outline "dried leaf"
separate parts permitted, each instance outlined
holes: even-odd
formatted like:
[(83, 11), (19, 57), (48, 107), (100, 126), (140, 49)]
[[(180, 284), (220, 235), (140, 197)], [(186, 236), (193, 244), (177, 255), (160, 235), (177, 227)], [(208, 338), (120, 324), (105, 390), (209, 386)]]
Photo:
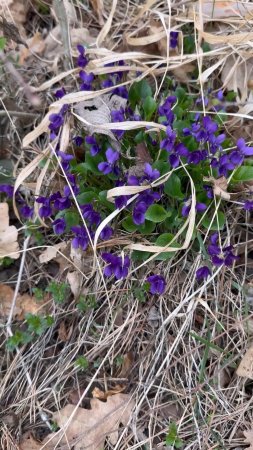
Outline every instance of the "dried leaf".
[(17, 241), (18, 237), (18, 231), (16, 227), (9, 225), (9, 207), (7, 203), (0, 203), (0, 215), (1, 219), (0, 224), (0, 258), (5, 256), (9, 256), (14, 259), (18, 259), (20, 257), (20, 253), (18, 253), (19, 249), (19, 245)]
[(59, 251), (63, 251), (67, 247), (68, 243), (64, 242), (62, 242), (60, 243), (50, 247), (47, 247), (45, 251), (44, 251), (40, 254), (39, 259), (40, 263), (46, 263), (50, 261), (56, 257)]
[[(22, 444), (21, 442), (20, 450), (41, 450), (42, 446), (42, 443), (37, 442), (30, 434), (25, 434), (23, 437)], [(48, 448), (45, 448), (45, 450), (48, 450)]]
[[(91, 409), (89, 410), (68, 404), (58, 412), (54, 413), (53, 418), (61, 428), (60, 432), (50, 434), (41, 444), (45, 450), (52, 450), (57, 445), (62, 446), (67, 443), (69, 448), (73, 448), (73, 450), (99, 450), (103, 447), (106, 436), (112, 445), (115, 445), (118, 439), (118, 429), (121, 422), (125, 427), (130, 420), (134, 404), (129, 395), (125, 394), (117, 394), (108, 397), (107, 402), (102, 402), (96, 398), (91, 399)], [(27, 438), (21, 443), (20, 450), (26, 450), (29, 448)], [(35, 445), (34, 450), (39, 449)]]
[(109, 397), (120, 393), (125, 390), (126, 386), (118, 385), (116, 385), (115, 388), (105, 391), (105, 392), (96, 387), (93, 389), (92, 394), (93, 398), (97, 398), (101, 400), (105, 400)]
[(128, 378), (131, 372), (133, 365), (134, 360), (134, 356), (132, 352), (129, 352), (123, 356), (123, 361), (120, 372), (118, 375), (118, 378)]
[(41, 54), (42, 54), (45, 48), (45, 43), (40, 32), (36, 32), (32, 38), (27, 39), (26, 43), (24, 43), (25, 47), (22, 47), (19, 54), (19, 65), (23, 65), (25, 61), (32, 53)]
[(207, 178), (209, 177), (204, 178), (204, 181), (208, 181), (207, 182), (212, 184), (213, 188), (213, 192), (215, 196), (217, 196), (226, 200), (230, 200), (231, 195), (227, 192), (228, 182), (227, 184), (227, 179), (223, 176), (217, 179), (216, 179), (212, 177)]
[(61, 321), (59, 327), (58, 332), (58, 336), (61, 342), (67, 342), (69, 339), (72, 332), (73, 327), (71, 326), (67, 331), (66, 323), (63, 321)]
[(248, 81), (253, 78), (253, 58), (243, 59), (235, 55), (230, 55), (226, 60), (221, 73), (221, 78), (224, 85), (228, 90), (232, 90), (238, 93), (240, 97), (242, 102), (245, 102), (249, 94)]
[(15, 23), (15, 25), (19, 27), (21, 25), (25, 24), (27, 18), (26, 17), (29, 7), (29, 0), (23, 0), (21, 3), (20, 0), (5, 0), (1, 2), (0, 3), (0, 14), (5, 17), (5, 19), (9, 22)]
[[(203, 17), (204, 21), (218, 19), (230, 18), (234, 16), (238, 18), (238, 17), (243, 18), (252, 18), (253, 9), (253, 5), (249, 3), (244, 2), (240, 2), (237, 0), (221, 1), (223, 0), (203, 0), (201, 3), (201, 13)], [(197, 12), (199, 8), (199, 1), (193, 4), (192, 10), (194, 8)]]
[(103, 20), (104, 9), (103, 0), (91, 0), (91, 3), (92, 7), (97, 15), (99, 20), (99, 24), (102, 26), (104, 25), (104, 18)]
[(246, 450), (253, 450), (253, 429), (249, 430), (243, 432), (245, 437), (245, 441), (244, 442), (251, 445), (250, 446), (249, 448), (248, 446)]
[(70, 286), (71, 292), (73, 293), (74, 297), (78, 297), (79, 296), (81, 292), (82, 280), (83, 278), (81, 273), (77, 271), (73, 271), (75, 272), (69, 272), (67, 275), (67, 279)]
[(251, 346), (246, 352), (241, 361), (236, 371), (236, 374), (241, 377), (253, 379), (253, 346)]
[[(39, 310), (42, 310), (44, 303), (42, 302), (37, 302), (34, 297), (27, 294), (22, 295), (18, 294), (17, 296), (15, 305), (13, 313), (13, 318), (19, 320), (23, 320), (27, 313), (37, 314)], [(13, 300), (14, 296), (14, 290), (10, 287), (4, 284), (0, 284), (0, 318), (7, 318), (9, 315)]]

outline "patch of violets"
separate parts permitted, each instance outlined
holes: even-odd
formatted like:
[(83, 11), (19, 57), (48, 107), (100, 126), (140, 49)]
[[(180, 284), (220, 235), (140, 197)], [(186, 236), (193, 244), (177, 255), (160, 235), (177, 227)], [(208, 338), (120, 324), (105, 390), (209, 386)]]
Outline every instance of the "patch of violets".
[[(159, 135), (147, 134), (146, 140), (149, 144), (152, 155), (151, 160), (156, 160), (158, 154), (163, 153), (170, 169), (178, 170), (183, 163), (189, 170), (199, 168), (199, 173), (206, 167), (217, 177), (230, 175), (231, 171), (241, 166), (246, 158), (253, 155), (253, 147), (247, 145), (243, 138), (238, 139), (235, 147), (230, 150), (224, 150), (226, 135), (220, 131), (219, 126), (212, 116), (196, 113), (192, 114), (186, 125), (179, 133), (177, 123), (177, 109), (178, 99), (171, 88), (170, 94), (157, 105), (156, 120), (166, 128)], [(153, 163), (144, 161), (139, 176), (132, 175), (119, 150), (120, 146), (114, 146), (112, 140), (98, 134), (85, 134), (77, 130), (71, 137), (72, 142), (92, 158), (98, 158), (97, 170), (109, 180), (111, 187), (148, 185), (147, 189), (139, 194), (135, 201), (127, 205), (130, 195), (122, 195), (115, 198), (115, 207), (132, 215), (132, 221), (138, 227), (145, 224), (147, 210), (155, 203), (164, 201), (164, 186), (155, 187), (155, 182), (161, 175), (159, 170), (153, 167)], [(79, 203), (82, 219), (75, 225), (69, 226), (65, 213), (76, 210), (73, 196), (81, 195), (85, 180), (75, 170), (76, 160), (73, 154), (61, 151), (57, 143), (55, 150), (67, 182), (63, 189), (48, 196), (42, 195), (36, 198), (39, 208), (39, 215), (44, 220), (50, 220), (54, 234), (58, 236), (70, 234), (73, 248), (85, 251), (94, 237), (97, 228), (108, 213), (100, 208), (99, 200), (95, 199), (83, 204)], [(99, 83), (100, 88), (112, 88), (111, 93), (128, 100), (128, 89), (124, 86), (115, 86), (123, 80), (125, 72), (118, 69), (124, 66), (124, 61), (108, 64), (113, 69), (102, 81), (87, 68), (89, 62), (84, 45), (77, 45), (78, 56), (76, 62), (79, 69), (79, 89), (87, 91), (95, 89)], [(231, 267), (237, 258), (232, 245), (221, 245), (218, 233), (213, 233), (206, 248), (210, 259), (196, 271), (196, 278), (198, 282), (208, 279), (212, 272), (212, 267)], [(128, 276), (131, 263), (130, 256), (111, 252), (102, 252), (101, 256), (104, 263), (104, 276), (116, 280), (122, 280)], [(49, 139), (60, 141), (61, 131), (70, 108), (64, 103), (59, 112), (49, 115)], [(111, 112), (111, 121), (119, 124), (124, 121), (143, 120), (140, 107), (133, 109), (128, 102), (125, 106)], [(201, 200), (196, 202), (196, 213), (203, 214), (214, 198), (212, 186), (203, 183)], [(162, 295), (166, 288), (166, 281), (162, 275), (157, 274), (147, 277), (150, 295)], [(181, 220), (189, 215), (191, 207), (191, 197), (178, 201), (177, 206)], [(33, 217), (34, 209), (25, 203), (20, 194), (15, 194), (19, 196), (19, 212), (27, 221)], [(114, 233), (113, 227), (106, 225), (100, 233), (100, 240), (110, 240)], [(8, 198), (13, 198), (13, 187), (4, 183), (0, 188), (0, 193)], [(169, 45), (174, 50), (178, 45), (178, 31), (171, 31)], [(221, 109), (224, 98), (223, 92), (219, 91), (215, 96), (216, 103), (213, 111)], [(120, 144), (127, 136), (126, 130), (111, 130)], [(253, 211), (253, 200), (243, 200), (241, 206), (247, 211)], [(64, 99), (67, 90), (61, 86), (54, 94), (56, 99)], [(195, 102), (198, 110), (203, 101), (199, 97)], [(204, 101), (206, 108), (210, 105), (209, 98), (205, 96)], [(100, 177), (102, 191), (104, 177)], [(189, 114), (186, 107), (185, 114)]]

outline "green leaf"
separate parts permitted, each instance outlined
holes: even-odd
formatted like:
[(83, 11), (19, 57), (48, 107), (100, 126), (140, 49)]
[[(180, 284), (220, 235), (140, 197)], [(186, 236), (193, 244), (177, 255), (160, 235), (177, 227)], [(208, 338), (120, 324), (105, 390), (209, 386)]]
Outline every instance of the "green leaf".
[(147, 220), (149, 220), (152, 222), (159, 223), (165, 220), (167, 216), (167, 212), (166, 211), (162, 206), (155, 204), (153, 205), (151, 205), (146, 212), (145, 216)]
[(83, 192), (78, 195), (77, 198), (79, 204), (84, 204), (89, 203), (95, 199), (99, 198), (98, 197), (97, 194), (93, 191), (86, 191), (88, 192)]
[(180, 449), (183, 445), (183, 441), (177, 436), (177, 426), (175, 422), (171, 422), (169, 426), (169, 430), (167, 435), (166, 438), (166, 445), (174, 446), (176, 449)]
[(112, 212), (113, 211), (115, 210), (115, 206), (114, 203), (108, 201), (107, 198), (107, 192), (106, 190), (99, 192), (99, 200), (102, 205), (106, 207), (107, 210)]
[(151, 96), (147, 96), (144, 101), (143, 104), (143, 108), (145, 116), (145, 120), (149, 121), (156, 110), (157, 108), (157, 104), (155, 100)]
[(149, 96), (152, 96), (152, 92), (151, 88), (145, 79), (142, 80), (138, 82), (134, 82), (130, 88), (129, 93), (129, 99), (131, 107), (135, 107), (137, 103)]
[(243, 182), (253, 180), (253, 167), (244, 165), (238, 168), (234, 173), (232, 179), (233, 182)]
[(145, 252), (135, 250), (132, 253), (132, 257), (130, 258), (134, 261), (144, 261), (148, 259), (150, 255), (150, 252), (144, 251)]
[(138, 226), (138, 231), (139, 231), (143, 234), (150, 234), (154, 231), (156, 226), (154, 222), (147, 220), (145, 220), (144, 224)]
[(185, 195), (182, 193), (181, 188), (181, 181), (179, 177), (176, 174), (172, 173), (172, 174), (166, 183), (165, 182), (164, 189), (165, 193), (170, 196), (177, 199), (184, 199)]
[[(174, 237), (174, 235), (170, 233), (162, 233), (157, 239), (155, 243), (156, 245), (164, 247), (170, 243)], [(163, 261), (171, 258), (174, 256), (176, 252), (166, 252), (162, 253), (155, 258), (155, 260)], [(180, 248), (180, 244), (178, 242), (174, 241), (171, 245), (171, 246)]]
[(160, 175), (163, 175), (167, 173), (171, 170), (170, 168), (170, 164), (167, 162), (162, 161), (158, 160), (153, 165), (154, 168), (160, 171)]
[(137, 229), (137, 224), (136, 226), (133, 222), (132, 216), (128, 216), (124, 221), (123, 219), (122, 225), (124, 229), (128, 232), (132, 232), (131, 233), (136, 231)]
[(0, 50), (1, 52), (4, 48), (6, 44), (7, 40), (5, 37), (0, 37)]
[[(215, 217), (210, 228), (210, 230), (215, 231), (222, 230), (224, 226), (226, 220), (225, 215), (222, 211), (218, 211), (218, 212)], [(208, 229), (210, 224), (213, 217), (214, 216), (205, 216), (202, 221), (202, 226), (203, 224), (204, 228)]]

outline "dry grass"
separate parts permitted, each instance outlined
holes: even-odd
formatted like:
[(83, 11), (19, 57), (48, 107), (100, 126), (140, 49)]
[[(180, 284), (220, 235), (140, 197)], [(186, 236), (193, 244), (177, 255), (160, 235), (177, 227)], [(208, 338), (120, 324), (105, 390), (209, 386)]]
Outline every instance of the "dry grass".
[[(88, 271), (83, 278), (83, 286), (89, 294), (95, 294), (98, 308), (81, 316), (74, 301), (66, 306), (51, 306), (55, 325), (33, 344), (10, 354), (5, 351), (5, 341), (15, 327), (12, 322), (0, 326), (0, 364), (1, 448), (14, 450), (23, 432), (32, 429), (37, 437), (44, 437), (51, 412), (64, 406), (74, 391), (79, 393), (79, 405), (86, 405), (95, 385), (104, 390), (110, 389), (120, 382), (135, 399), (136, 405), (131, 426), (123, 431), (115, 449), (168, 449), (164, 441), (170, 419), (177, 422), (179, 436), (183, 441), (185, 450), (238, 449), (243, 444), (243, 431), (252, 425), (252, 381), (236, 377), (235, 370), (252, 337), (252, 313), (243, 296), (242, 285), (250, 279), (251, 270), (248, 261), (248, 246), (252, 235), (250, 222), (238, 227), (240, 216), (236, 210), (227, 214), (227, 242), (236, 242), (242, 256), (237, 268), (229, 270), (217, 269), (213, 276), (198, 289), (194, 283), (194, 275), (201, 258), (192, 261), (190, 249), (190, 239), (195, 219), (194, 214), (189, 217), (188, 234), (184, 248), (169, 262), (154, 263), (151, 259), (140, 267), (138, 273), (134, 269), (125, 282), (111, 287), (104, 281), (96, 254), (96, 241), (90, 258), (99, 270)], [(100, 31), (96, 44), (88, 50), (91, 57), (90, 69), (95, 73), (108, 73), (112, 68), (104, 67), (105, 63), (127, 60), (128, 64), (121, 69), (129, 71), (129, 84), (136, 76), (136, 71), (142, 72), (140, 76), (151, 76), (157, 93), (162, 90), (162, 80), (166, 73), (178, 75), (178, 69), (190, 63), (198, 64), (201, 76), (199, 80), (189, 80), (189, 90), (200, 89), (203, 97), (207, 81), (216, 89), (222, 69), (231, 55), (247, 70), (247, 61), (251, 55), (252, 19), (250, 15), (228, 19), (204, 21), (202, 12), (188, 1), (160, 2), (151, 0), (138, 6), (137, 2), (104, 2), (104, 27), (94, 22)], [(48, 127), (48, 115), (41, 111), (41, 121), (36, 123), (37, 127), (28, 136), (26, 126), (18, 128), (11, 115), (5, 133), (10, 135), (10, 141), (19, 144), (24, 139), (26, 149), (19, 154), (16, 187), (28, 181), (36, 184), (34, 188), (37, 194), (52, 182), (51, 173), (45, 169), (42, 174), (38, 168), (42, 150), (44, 156), (48, 154), (48, 144), (42, 134)], [(26, 286), (30, 289), (42, 280), (46, 283), (55, 277), (37, 262), (41, 249), (29, 245), (24, 249), (18, 276), (8, 280), (19, 288)], [(187, 24), (194, 27), (197, 50), (196, 54), (162, 54), (158, 42), (169, 37), (166, 27), (170, 24), (180, 29)], [(142, 304), (133, 294), (133, 285), (142, 282), (154, 268), (166, 276), (167, 288), (163, 297)], [(51, 112), (60, 108), (62, 101), (52, 102), (51, 92), (60, 77), (68, 82), (75, 71), (71, 69), (38, 83), (33, 79), (34, 92), (41, 93)], [(251, 128), (251, 108), (248, 102), (249, 90), (245, 82), (242, 102), (225, 124), (228, 131), (233, 134), (234, 118)], [(133, 354), (132, 368), (127, 377), (119, 379), (120, 367), (119, 358), (129, 353)], [(62, 102), (72, 104), (95, 97), (94, 93), (69, 94)], [(89, 360), (89, 369), (82, 373), (75, 365), (75, 360), (81, 354)], [(80, 10), (86, 9), (89, 22), (96, 20), (95, 14), (85, 2), (77, 1)], [(27, 100), (18, 90), (14, 99), (26, 112)], [(156, 35), (148, 32), (151, 18), (158, 20), (159, 28)], [(59, 335), (59, 327), (63, 322), (68, 332), (68, 338), (64, 343)], [(211, 50), (203, 54), (200, 45), (202, 37), (212, 45)], [(12, 427), (6, 424), (6, 418), (17, 417)], [(9, 88), (2, 86), (4, 105)], [(57, 275), (59, 281), (65, 281), (65, 271)], [(116, 124), (106, 124), (103, 128), (116, 129)], [(236, 63), (231, 69), (230, 80), (237, 69)], [(121, 235), (118, 240), (129, 239), (129, 235)], [(46, 244), (54, 244), (54, 239), (49, 237)], [(110, 91), (105, 89), (97, 95)], [(18, 157), (12, 154), (16, 163)]]

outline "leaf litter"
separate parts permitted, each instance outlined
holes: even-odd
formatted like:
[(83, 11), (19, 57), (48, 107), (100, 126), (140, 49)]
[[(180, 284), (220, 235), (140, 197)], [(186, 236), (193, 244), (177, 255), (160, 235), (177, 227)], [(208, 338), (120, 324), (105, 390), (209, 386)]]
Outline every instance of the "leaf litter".
[(129, 395), (119, 393), (108, 397), (106, 402), (102, 402), (96, 398), (91, 399), (91, 409), (89, 410), (69, 404), (57, 412), (53, 414), (53, 419), (61, 429), (57, 432), (51, 433), (40, 443), (36, 442), (33, 438), (29, 437), (24, 440), (21, 444), (20, 450), (38, 450), (43, 447), (46, 450), (53, 450), (56, 446), (60, 445), (61, 449), (70, 447), (74, 450), (99, 450), (103, 448), (106, 437), (110, 440), (111, 445), (115, 445), (118, 439), (119, 427), (120, 423), (126, 426), (130, 420), (133, 412), (134, 402)]

